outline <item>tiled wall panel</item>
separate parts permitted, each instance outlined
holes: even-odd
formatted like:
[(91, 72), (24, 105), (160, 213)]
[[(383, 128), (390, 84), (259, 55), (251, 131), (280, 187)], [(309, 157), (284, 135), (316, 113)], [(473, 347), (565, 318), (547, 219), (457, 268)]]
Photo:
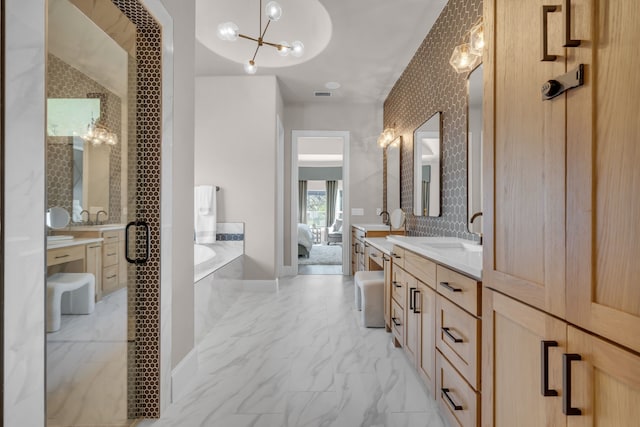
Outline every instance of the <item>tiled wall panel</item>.
[[(482, 15), (482, 0), (450, 0), (384, 103), (384, 127), (395, 126), (397, 134), (404, 136), (401, 154), (401, 207), (407, 215), (406, 227), (408, 235), (421, 236), (452, 236), (470, 239), (475, 237), (466, 231), (467, 211), (466, 135), (467, 123), (467, 74), (457, 74), (448, 62), (455, 46), (461, 43), (465, 34)], [(413, 215), (413, 131), (437, 111), (443, 112), (443, 141), (441, 157), (442, 164), (441, 217), (418, 217)]]

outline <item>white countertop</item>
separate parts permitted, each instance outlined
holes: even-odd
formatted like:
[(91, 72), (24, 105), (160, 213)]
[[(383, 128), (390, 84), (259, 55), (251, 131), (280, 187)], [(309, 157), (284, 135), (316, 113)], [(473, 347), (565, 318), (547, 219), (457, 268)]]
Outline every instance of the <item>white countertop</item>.
[(364, 241), (382, 252), (390, 256), (393, 249), (393, 243), (384, 237), (376, 237), (372, 238), (365, 238)]
[(389, 231), (390, 228), (389, 225), (381, 224), (352, 224), (352, 226), (360, 229), (366, 232), (369, 231)]
[(90, 243), (101, 242), (105, 239), (101, 238), (76, 238), (72, 239), (62, 240), (47, 241), (47, 250), (73, 246), (89, 244)]
[(98, 231), (98, 232), (124, 229), (126, 226), (126, 224), (104, 224), (100, 225), (72, 225), (61, 229), (57, 229), (57, 231)]
[(474, 249), (478, 248), (477, 243), (469, 240), (451, 237), (416, 237), (391, 235), (386, 237), (388, 241), (432, 260), (438, 263), (451, 268), (472, 277), (478, 281), (482, 281), (482, 250), (468, 250), (449, 248), (435, 248), (428, 245), (431, 244), (453, 244), (458, 243)]

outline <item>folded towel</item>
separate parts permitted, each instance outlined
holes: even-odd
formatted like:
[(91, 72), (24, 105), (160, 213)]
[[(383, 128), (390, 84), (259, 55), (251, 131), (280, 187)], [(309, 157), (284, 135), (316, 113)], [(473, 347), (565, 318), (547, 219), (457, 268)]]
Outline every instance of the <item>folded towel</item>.
[(215, 243), (216, 239), (216, 192), (214, 186), (206, 185), (201, 186), (196, 186), (194, 190), (194, 222), (196, 243)]

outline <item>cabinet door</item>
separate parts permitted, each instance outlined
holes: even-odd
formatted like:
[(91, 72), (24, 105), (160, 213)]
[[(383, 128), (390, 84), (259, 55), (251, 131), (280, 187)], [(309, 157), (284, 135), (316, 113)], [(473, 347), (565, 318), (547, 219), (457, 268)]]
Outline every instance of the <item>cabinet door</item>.
[(564, 283), (565, 227), (565, 100), (562, 96), (551, 102), (541, 100), (540, 90), (543, 83), (565, 73), (564, 52), (559, 35), (562, 27), (562, 12), (548, 13), (549, 52), (560, 56), (553, 62), (541, 62), (541, 42), (543, 0), (485, 0), (485, 23), (489, 45), (484, 60), (486, 70), (484, 106), (485, 119), (484, 123), (485, 145), (483, 162), (485, 173), (485, 244), (483, 270), (483, 278), (486, 285), (560, 317), (564, 317), (565, 299)]
[(95, 277), (95, 298), (98, 302), (102, 297), (103, 290), (102, 289), (102, 246), (100, 242), (86, 245), (86, 273), (92, 273)]
[(387, 332), (391, 332), (391, 317), (390, 313), (391, 309), (391, 298), (392, 276), (392, 263), (390, 259), (387, 255), (383, 255), (384, 265), (384, 309), (385, 327)]
[[(496, 292), (486, 291), (483, 297), (483, 324), (482, 421), (483, 427), (560, 427), (566, 425), (566, 418), (563, 414), (561, 398), (562, 390), (562, 353), (566, 352), (566, 324), (552, 317)], [(543, 341), (556, 341), (557, 347), (548, 347), (548, 370), (543, 369), (542, 345)], [(548, 378), (548, 389), (557, 391), (558, 396), (542, 396), (543, 378)]]
[(418, 345), (417, 368), (420, 375), (427, 387), (433, 397), (435, 397), (435, 330), (436, 316), (435, 318), (436, 303), (436, 295), (435, 291), (423, 283), (418, 282), (419, 300), (418, 308), (420, 319), (418, 336), (419, 340)]
[(570, 365), (572, 381), (570, 406), (578, 409), (582, 412), (581, 416), (567, 416), (568, 427), (615, 426), (635, 426), (640, 424), (640, 356), (630, 353), (589, 334), (584, 333), (573, 327), (568, 327), (568, 334), (569, 352), (581, 355), (581, 360), (574, 362)]
[(415, 307), (419, 303), (418, 299), (419, 295), (418, 290), (417, 280), (413, 277), (405, 273), (406, 285), (406, 300), (404, 305), (405, 321), (404, 349), (412, 365), (416, 364), (418, 352), (418, 342), (420, 317), (419, 310)]
[(638, 191), (640, 180), (640, 146), (638, 142), (640, 134), (640, 81), (637, 77), (640, 61), (637, 52), (640, 41), (640, 28), (637, 22), (640, 15), (640, 2), (633, 0), (598, 1), (592, 0), (574, 0), (572, 37), (584, 40), (580, 46), (569, 50), (569, 67), (585, 64), (585, 86), (568, 93), (567, 139), (568, 161), (567, 196), (567, 294), (568, 298), (567, 317), (569, 321), (640, 352), (640, 293), (638, 281), (640, 275), (640, 240), (638, 236), (640, 216), (640, 199)]

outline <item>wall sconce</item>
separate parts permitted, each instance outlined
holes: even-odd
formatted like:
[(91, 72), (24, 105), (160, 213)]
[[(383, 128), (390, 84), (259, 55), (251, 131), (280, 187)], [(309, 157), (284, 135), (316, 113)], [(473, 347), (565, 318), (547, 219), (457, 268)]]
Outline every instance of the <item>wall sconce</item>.
[(395, 129), (392, 127), (388, 127), (390, 128), (385, 128), (378, 138), (378, 145), (383, 149), (392, 143), (396, 139), (395, 136)]
[(461, 44), (455, 47), (449, 62), (458, 74), (472, 71), (482, 60), (482, 54), (485, 46), (484, 35), (484, 28), (482, 18), (480, 18), (464, 36), (464, 42)]

